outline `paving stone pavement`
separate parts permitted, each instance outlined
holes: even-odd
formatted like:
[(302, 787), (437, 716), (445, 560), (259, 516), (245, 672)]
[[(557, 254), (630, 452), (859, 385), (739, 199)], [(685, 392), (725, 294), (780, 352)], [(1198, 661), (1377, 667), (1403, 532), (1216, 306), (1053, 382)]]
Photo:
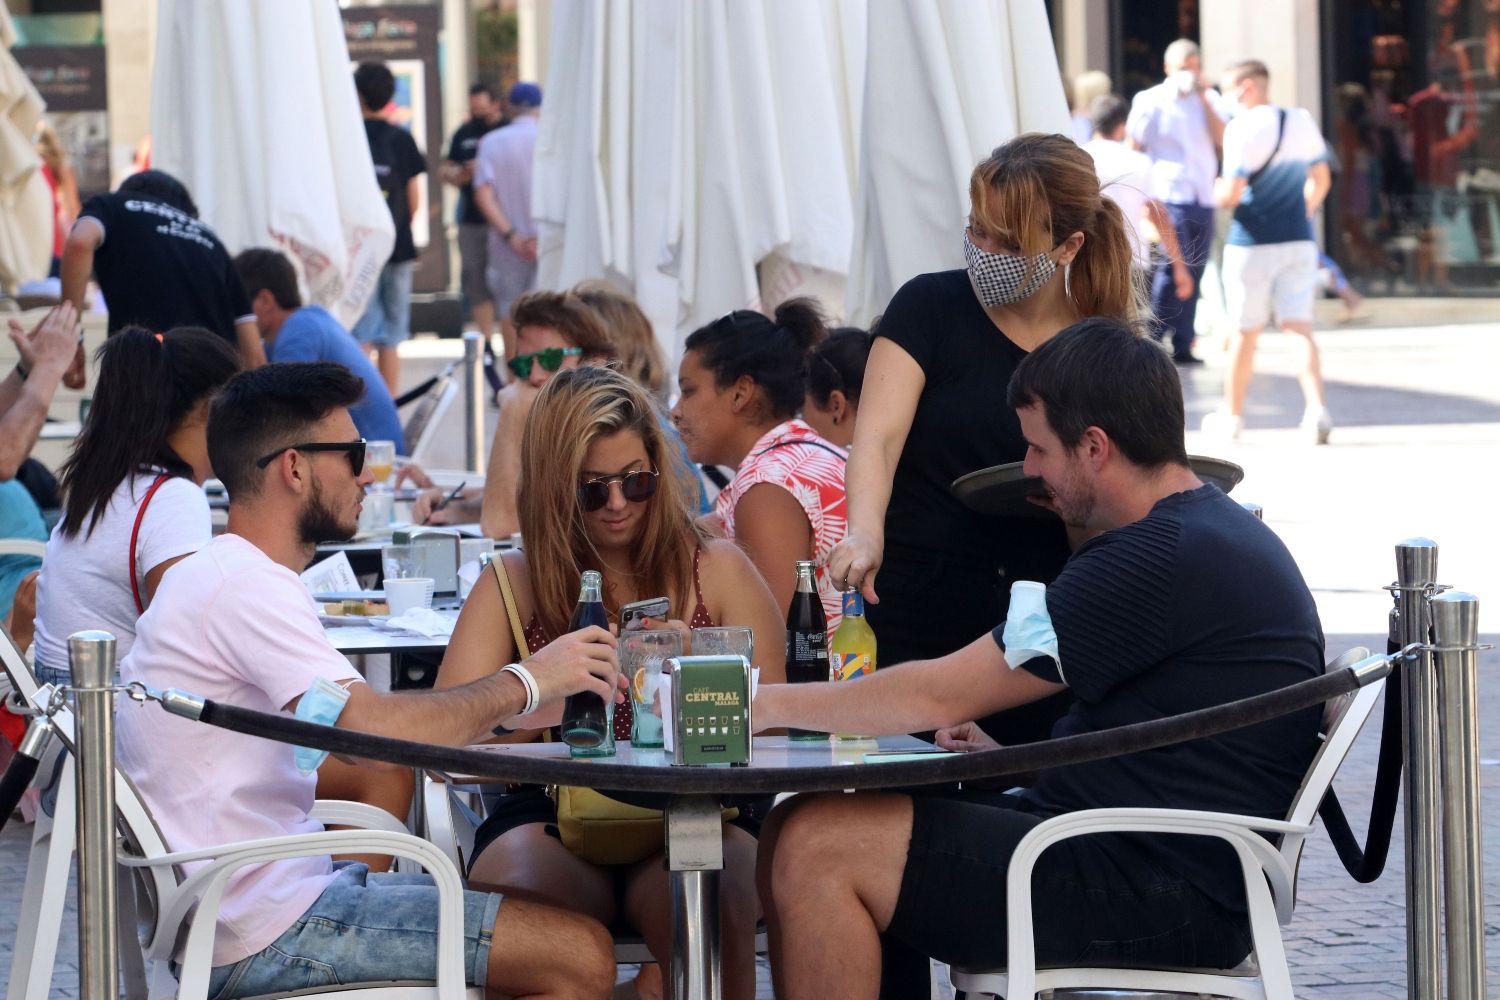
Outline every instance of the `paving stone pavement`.
[[(1331, 446), (1311, 449), (1296, 440), (1300, 401), (1293, 373), (1293, 344), (1269, 335), (1262, 347), (1262, 370), (1250, 395), (1249, 429), (1240, 443), (1226, 448), (1196, 434), (1197, 421), (1216, 403), (1223, 370), (1212, 346), (1199, 342), (1211, 365), (1185, 375), (1191, 453), (1223, 454), (1246, 467), (1247, 477), (1235, 495), (1263, 503), (1269, 523), (1290, 546), (1319, 602), (1331, 656), (1355, 644), (1383, 650), (1387, 596), (1379, 589), (1395, 575), (1391, 545), (1400, 538), (1426, 533), (1442, 543), (1441, 578), (1488, 599), (1500, 594), (1500, 564), (1489, 528), (1495, 512), (1490, 492), (1495, 456), (1500, 454), (1500, 325), (1472, 318), (1500, 316), (1496, 302), (1467, 303), (1463, 315), (1410, 302), (1389, 308), (1401, 321), (1322, 333), (1331, 407), (1338, 423)], [(1375, 884), (1358, 885), (1348, 877), (1321, 831), (1310, 840), (1301, 865), (1296, 915), (1284, 934), (1297, 996), (1311, 998), (1398, 998), (1406, 996), (1402, 840), (1399, 815), (1387, 871)], [(1500, 999), (1500, 724), (1500, 653), (1481, 654), (1480, 699), (1488, 990)], [(30, 828), (13, 820), (0, 835), (0, 981), (8, 981)], [(1340, 774), (1336, 787), (1357, 832), (1363, 832), (1376, 765), (1379, 707)], [(71, 892), (52, 996), (78, 996), (75, 918)], [(1452, 478), (1419, 491), (1404, 482), (1408, 469), (1439, 468)], [(1496, 642), (1500, 618), (1480, 616), (1489, 641)], [(772, 997), (763, 962), (757, 997)]]

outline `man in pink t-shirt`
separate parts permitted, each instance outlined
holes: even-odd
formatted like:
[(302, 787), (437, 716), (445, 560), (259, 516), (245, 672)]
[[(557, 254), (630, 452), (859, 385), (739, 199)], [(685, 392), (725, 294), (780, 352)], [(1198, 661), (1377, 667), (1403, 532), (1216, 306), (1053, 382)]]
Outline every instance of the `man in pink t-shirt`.
[[(347, 409), (363, 392), (360, 381), (339, 364), (275, 364), (235, 376), (214, 400), (208, 426), (210, 458), (230, 497), (228, 532), (170, 569), (138, 625), (136, 643), (121, 667), (124, 677), (160, 688), (179, 687), (222, 702), (269, 712), (296, 712), (305, 694), (326, 681), (348, 690), (336, 726), (433, 744), (461, 745), (482, 740), (497, 725), (522, 713), (532, 685), (544, 704), (587, 689), (609, 697), (617, 685), (614, 640), (604, 629), (583, 629), (553, 643), (522, 663), (470, 684), (442, 691), (376, 693), (324, 637), (312, 598), (298, 578), (318, 542), (352, 537), (369, 475), (363, 445)], [(317, 856), (248, 866), (229, 881), (218, 916), (209, 994), (226, 1000), (323, 984), (434, 978), (438, 892), (426, 876), (370, 874), (363, 864)], [(322, 828), (311, 816), (317, 774), (298, 769), (293, 747), (202, 725), (147, 707), (119, 712), (118, 758), (145, 798), (170, 849), (183, 852), (245, 839), (309, 833)], [(465, 963), (468, 982), (502, 996), (607, 997), (615, 979), (611, 938), (603, 926), (581, 915), (487, 893), (465, 893)]]

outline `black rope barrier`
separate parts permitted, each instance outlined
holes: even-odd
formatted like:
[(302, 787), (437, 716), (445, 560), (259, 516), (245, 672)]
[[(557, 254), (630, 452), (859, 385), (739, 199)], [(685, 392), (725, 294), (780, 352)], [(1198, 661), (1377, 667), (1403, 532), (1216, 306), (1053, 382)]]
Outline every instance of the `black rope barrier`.
[[(773, 769), (663, 767), (596, 763), (586, 759), (537, 758), (524, 755), (432, 745), (337, 728), (168, 692), (164, 702), (176, 713), (232, 731), (345, 755), (466, 776), (477, 776), (506, 782), (574, 784), (606, 791), (649, 792), (668, 794), (765, 794), (783, 791), (784, 775)], [(852, 787), (887, 788), (958, 782), (1013, 775), (1144, 751), (1245, 727), (1317, 705), (1385, 676), (1389, 669), (1383, 657), (1359, 665), (1245, 699), (1166, 718), (1035, 743), (921, 761), (887, 763), (852, 774), (847, 764), (797, 769), (797, 788), (806, 791), (840, 790)]]
[[(1359, 883), (1373, 882), (1384, 872), (1399, 799), (1401, 774), (1403, 769), (1402, 693), (1400, 657), (1392, 659), (1393, 666), (1385, 690), (1380, 746), (1365, 845), (1361, 848), (1332, 786), (1320, 805), (1319, 815), (1341, 861), (1350, 875)], [(1388, 655), (1400, 652), (1397, 643), (1388, 643)]]
[(27, 734), (0, 778), (0, 830), (3, 830), (37, 771), (48, 737), (44, 736), (39, 741), (32, 736), (43, 723), (33, 720), (28, 727)]

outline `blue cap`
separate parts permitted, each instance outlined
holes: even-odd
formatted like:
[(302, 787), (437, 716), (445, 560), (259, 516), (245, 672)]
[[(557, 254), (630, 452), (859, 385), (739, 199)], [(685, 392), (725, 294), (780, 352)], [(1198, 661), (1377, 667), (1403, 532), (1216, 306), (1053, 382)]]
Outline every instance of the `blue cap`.
[(540, 107), (542, 103), (542, 90), (538, 85), (528, 82), (517, 82), (511, 88), (508, 94), (508, 102), (513, 106), (531, 108)]

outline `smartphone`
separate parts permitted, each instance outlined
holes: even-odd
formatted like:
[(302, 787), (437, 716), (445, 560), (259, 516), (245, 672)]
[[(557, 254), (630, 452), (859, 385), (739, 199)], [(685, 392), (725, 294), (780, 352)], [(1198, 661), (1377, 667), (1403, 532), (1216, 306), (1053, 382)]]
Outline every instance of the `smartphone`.
[(670, 599), (664, 596), (628, 603), (620, 608), (620, 627), (622, 632), (644, 628), (645, 619), (666, 620), (670, 610)]

